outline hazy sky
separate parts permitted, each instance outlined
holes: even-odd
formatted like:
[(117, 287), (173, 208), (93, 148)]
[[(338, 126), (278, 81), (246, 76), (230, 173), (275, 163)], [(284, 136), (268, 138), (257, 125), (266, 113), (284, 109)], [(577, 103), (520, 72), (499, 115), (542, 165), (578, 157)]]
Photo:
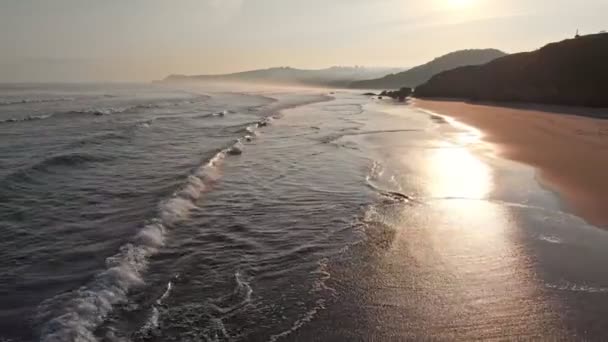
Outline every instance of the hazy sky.
[(608, 0), (282, 0), (0, 0), (0, 82), (35, 81), (153, 80), (171, 73), (191, 74), (220, 73), (275, 66), (318, 68), (335, 65), (413, 66), (454, 50), (469, 48), (497, 48), (509, 52), (533, 50), (547, 43), (573, 36), (578, 27), (584, 34), (608, 29)]

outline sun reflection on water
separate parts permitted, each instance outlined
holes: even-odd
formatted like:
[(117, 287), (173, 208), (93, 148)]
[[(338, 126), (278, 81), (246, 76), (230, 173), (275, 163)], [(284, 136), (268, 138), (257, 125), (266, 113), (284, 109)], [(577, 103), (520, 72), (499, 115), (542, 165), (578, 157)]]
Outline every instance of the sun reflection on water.
[(484, 199), (492, 190), (493, 186), (491, 169), (473, 153), (469, 149), (453, 145), (444, 148), (433, 150), (428, 165), (430, 177), (430, 182), (428, 190), (431, 196), (435, 197), (446, 198), (446, 197), (455, 198)]

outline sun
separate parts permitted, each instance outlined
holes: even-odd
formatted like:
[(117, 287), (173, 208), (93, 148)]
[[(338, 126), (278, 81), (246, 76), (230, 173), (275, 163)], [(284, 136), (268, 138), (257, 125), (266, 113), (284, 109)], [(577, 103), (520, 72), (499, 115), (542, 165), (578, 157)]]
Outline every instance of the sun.
[(460, 8), (466, 8), (470, 7), (474, 4), (475, 0), (447, 0), (448, 6), (451, 8), (457, 9)]

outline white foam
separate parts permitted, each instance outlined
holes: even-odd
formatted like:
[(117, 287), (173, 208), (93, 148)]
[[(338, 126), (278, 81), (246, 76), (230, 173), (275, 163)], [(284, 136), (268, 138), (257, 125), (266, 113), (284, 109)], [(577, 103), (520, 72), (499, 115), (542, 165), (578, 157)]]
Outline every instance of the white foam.
[(60, 98), (38, 99), (32, 99), (28, 98), (11, 100), (0, 100), (0, 105), (5, 105), (26, 104), (41, 103), (52, 102), (73, 101), (75, 100), (72, 98), (63, 97), (65, 98)]
[(157, 222), (147, 225), (140, 231), (136, 237), (136, 241), (140, 244), (146, 246), (156, 248), (160, 247), (164, 244), (165, 228), (160, 222)]
[[(290, 335), (299, 329), (307, 323), (313, 320), (320, 310), (325, 309), (326, 301), (321, 298), (316, 300), (313, 307), (294, 322), (290, 328), (277, 334), (270, 336), (269, 341), (274, 342), (282, 339)], [(331, 275), (328, 270), (328, 260), (324, 258), (318, 262), (318, 268), (311, 273), (318, 275), (319, 279), (313, 284), (311, 291), (314, 294), (323, 291), (328, 291), (333, 295), (337, 294), (336, 290), (326, 285), (327, 280), (330, 279)]]
[(148, 336), (159, 327), (160, 313), (160, 312), (157, 307), (154, 306), (151, 311), (149, 316), (146, 322), (140, 329), (139, 333), (143, 335), (144, 336)]
[(591, 286), (583, 284), (581, 285), (568, 282), (563, 282), (559, 284), (545, 284), (546, 287), (552, 289), (563, 291), (579, 292), (592, 293), (608, 293), (608, 287), (601, 287)]
[(233, 155), (238, 155), (242, 154), (242, 149), (243, 147), (239, 140), (228, 150), (228, 154)]
[(40, 116), (33, 115), (22, 118), (11, 118), (3, 120), (0, 120), (0, 123), (6, 123), (23, 122), (30, 121), (43, 120), (52, 117), (52, 115), (48, 114), (50, 115), (38, 115)]
[[(147, 265), (147, 259), (155, 250), (151, 248), (132, 244), (127, 244), (121, 248), (120, 253), (106, 260), (107, 269), (96, 276), (94, 281), (88, 286), (82, 287), (74, 292), (57, 297), (43, 303), (39, 311), (39, 317), (49, 319), (42, 327), (41, 336), (41, 341), (97, 341), (93, 333), (97, 326), (101, 324), (114, 305), (125, 302), (128, 290), (143, 283), (141, 273)], [(60, 314), (53, 317), (48, 317), (55, 314), (56, 306), (61, 306)]]
[(561, 244), (564, 242), (559, 237), (555, 236), (544, 235), (540, 235), (538, 238), (539, 240), (547, 242), (553, 244)]
[(172, 283), (173, 282), (169, 281), (166, 288), (164, 293), (157, 300), (155, 305), (153, 305), (147, 320), (145, 324), (141, 327), (139, 332), (145, 336), (149, 335), (149, 334), (158, 329), (161, 314), (159, 308), (156, 306), (162, 305), (162, 302), (169, 296), (172, 289)]
[[(197, 207), (196, 202), (212, 183), (216, 182), (220, 177), (219, 167), (224, 160), (227, 154), (242, 154), (242, 145), (239, 139), (234, 145), (219, 152), (215, 156), (189, 176), (184, 186), (159, 204), (159, 216), (145, 225), (134, 238), (133, 242), (121, 247), (120, 252), (106, 260), (106, 269), (95, 277), (91, 283), (74, 291), (57, 296), (42, 303), (39, 307), (37, 321), (42, 323), (40, 340), (44, 342), (75, 341), (84, 342), (97, 341), (94, 332), (116, 305), (127, 301), (128, 292), (135, 287), (144, 284), (143, 273), (147, 267), (150, 256), (155, 255), (164, 244), (166, 232), (177, 223), (187, 218), (191, 211)], [(233, 311), (249, 302), (253, 291), (247, 282), (243, 281), (239, 273), (236, 274), (237, 289), (244, 299), (233, 307), (217, 309)], [(151, 329), (157, 327), (160, 313), (155, 306), (148, 322)], [(171, 291), (172, 283), (169, 281), (166, 292), (159, 298), (157, 304), (161, 304)], [(254, 126), (266, 126), (271, 119), (262, 121)], [(248, 133), (255, 134), (255, 127), (247, 127)]]
[(366, 175), (366, 180), (368, 183), (377, 180), (383, 176), (384, 172), (383, 166), (379, 163), (380, 162), (374, 161), (371, 166), (368, 175)]
[[(149, 257), (157, 253), (158, 249), (163, 246), (167, 229), (186, 218), (196, 206), (195, 202), (209, 186), (205, 183), (216, 181), (219, 177), (218, 167), (227, 152), (222, 150), (208, 162), (200, 167), (194, 174), (189, 176), (184, 186), (174, 193), (172, 197), (159, 204), (159, 217), (152, 220), (139, 231), (132, 242), (121, 247), (120, 252), (106, 260), (106, 269), (95, 277), (91, 283), (72, 292), (55, 297), (42, 303), (38, 312), (38, 321), (43, 322), (41, 330), (41, 341), (47, 342), (64, 341), (97, 341), (94, 331), (105, 319), (116, 304), (126, 302), (128, 291), (144, 283), (142, 276), (147, 267)], [(158, 311), (155, 307), (150, 320), (150, 328), (158, 324)], [(172, 286), (170, 282), (166, 291), (158, 301), (162, 301), (168, 295)]]
[(166, 289), (162, 296), (157, 300), (157, 304), (161, 305), (163, 301), (170, 295), (172, 288), (172, 283), (170, 280), (167, 285)]
[[(226, 307), (222, 307), (213, 303), (209, 303), (209, 306), (219, 313), (224, 315), (230, 313), (239, 309), (251, 302), (253, 290), (248, 282), (243, 279), (240, 272), (235, 272), (235, 279), (236, 285), (231, 295), (240, 298), (240, 300), (234, 304)], [(217, 301), (220, 301), (224, 298), (221, 298)]]

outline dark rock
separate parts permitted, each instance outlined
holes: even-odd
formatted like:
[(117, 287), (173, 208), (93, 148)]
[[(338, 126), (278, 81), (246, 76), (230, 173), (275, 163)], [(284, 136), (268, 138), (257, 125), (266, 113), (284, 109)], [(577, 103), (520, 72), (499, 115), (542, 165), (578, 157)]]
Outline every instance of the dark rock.
[(396, 99), (400, 102), (405, 102), (405, 100), (413, 93), (412, 89), (407, 87), (404, 87), (396, 91), (386, 91), (386, 90), (381, 93), (381, 95), (390, 97), (394, 99)]

